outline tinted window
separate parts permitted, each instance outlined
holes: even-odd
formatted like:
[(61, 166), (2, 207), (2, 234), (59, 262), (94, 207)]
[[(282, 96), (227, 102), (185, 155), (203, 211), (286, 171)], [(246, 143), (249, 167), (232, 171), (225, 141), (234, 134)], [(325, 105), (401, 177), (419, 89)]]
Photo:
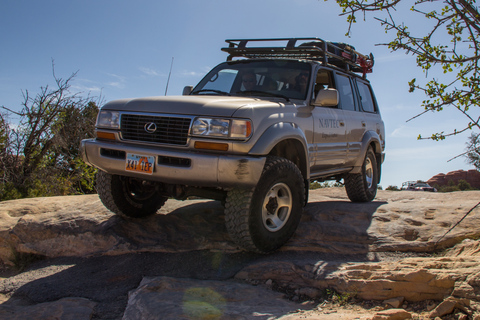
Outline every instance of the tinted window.
[(339, 93), (340, 99), (340, 103), (343, 110), (350, 110), (354, 111), (355, 107), (352, 87), (349, 78), (345, 76), (341, 75), (337, 75), (337, 89)]
[(362, 108), (364, 111), (369, 112), (376, 112), (373, 97), (369, 86), (363, 83), (359, 82), (357, 82), (358, 89), (360, 97)]
[(329, 88), (333, 88), (332, 81), (332, 74), (330, 71), (324, 70), (319, 70), (316, 77), (314, 91), (315, 96), (313, 98), (315, 99), (319, 91), (325, 89)]

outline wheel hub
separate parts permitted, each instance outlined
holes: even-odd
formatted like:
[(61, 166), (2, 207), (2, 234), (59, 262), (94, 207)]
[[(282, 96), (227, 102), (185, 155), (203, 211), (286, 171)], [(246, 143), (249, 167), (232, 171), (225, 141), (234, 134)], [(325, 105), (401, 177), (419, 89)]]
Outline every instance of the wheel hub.
[(284, 183), (277, 183), (267, 192), (262, 209), (262, 220), (265, 228), (271, 232), (276, 232), (283, 228), (290, 216), (292, 210), (293, 200), (291, 191), (288, 185)]
[(278, 208), (278, 202), (276, 197), (271, 197), (268, 202), (266, 206), (266, 208), (269, 214), (274, 215), (276, 211)]

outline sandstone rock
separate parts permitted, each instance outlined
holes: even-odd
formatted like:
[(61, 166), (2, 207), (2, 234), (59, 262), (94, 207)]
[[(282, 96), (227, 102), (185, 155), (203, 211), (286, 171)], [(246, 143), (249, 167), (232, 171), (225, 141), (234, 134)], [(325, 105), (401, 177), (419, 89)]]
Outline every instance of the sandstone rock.
[[(480, 301), (480, 241), (468, 240), (461, 241), (467, 237), (479, 238), (480, 208), (476, 209), (454, 229), (450, 230), (480, 199), (480, 191), (459, 192), (447, 194), (379, 191), (377, 198), (373, 203), (361, 204), (349, 202), (343, 188), (313, 190), (296, 234), (277, 254), (252, 261), (236, 274), (235, 278), (253, 283), (270, 283), (297, 291), (297, 297), (305, 296), (314, 299), (326, 288), (367, 300), (387, 300), (403, 296), (408, 301), (441, 300), (449, 296)], [(41, 198), (0, 202), (0, 259), (7, 263), (13, 250), (21, 253), (42, 255), (46, 257), (116, 255), (127, 253), (162, 252), (174, 253), (207, 250), (223, 253), (235, 253), (240, 251), (229, 238), (224, 225), (223, 208), (219, 202), (203, 200), (190, 200), (183, 202), (171, 200), (154, 216), (144, 219), (123, 219), (105, 210), (96, 195), (84, 196)], [(145, 279), (138, 291), (132, 291), (128, 312), (124, 319), (134, 318), (138, 311), (146, 316), (158, 314), (157, 296), (176, 297), (170, 305), (167, 298), (161, 306), (173, 314), (180, 312), (178, 306), (187, 306), (185, 310), (195, 315), (205, 312), (214, 316), (219, 312), (229, 312), (219, 308), (215, 301), (189, 299), (186, 305), (182, 299), (189, 287), (203, 289), (191, 291), (202, 296), (209, 296), (220, 301), (226, 297), (227, 304), (251, 297), (263, 304), (264, 299), (274, 301), (282, 295), (267, 296), (271, 289), (246, 285), (239, 286), (240, 298), (221, 286), (237, 285), (233, 282), (204, 283), (200, 280), (184, 280), (182, 284), (166, 279)], [(243, 310), (228, 307), (232, 320), (241, 312), (263, 312), (249, 300), (243, 303)], [(444, 255), (431, 257), (412, 257), (411, 252), (433, 252), (460, 243)], [(299, 305), (286, 301), (278, 315), (294, 310)], [(404, 252), (404, 259), (385, 259), (385, 252)], [(308, 257), (301, 260), (289, 259), (291, 255), (303, 251), (309, 252)], [(276, 313), (267, 302), (266, 310)], [(355, 257), (351, 261), (341, 257)]]
[(467, 309), (470, 307), (470, 300), (466, 299), (462, 299), (451, 297), (449, 297), (439, 304), (430, 314), (430, 318), (440, 317), (445, 315), (450, 314), (456, 309), (459, 309), (466, 313), (471, 314), (471, 311)]
[[(72, 256), (86, 256), (103, 254), (114, 255), (135, 252), (182, 252), (196, 250), (219, 250), (225, 252), (238, 252), (239, 248), (230, 240), (224, 225), (223, 208), (219, 202), (205, 200), (169, 201), (156, 215), (143, 219), (123, 219), (106, 210), (96, 195), (24, 199), (20, 200), (0, 202), (0, 261), (9, 262), (13, 251), (49, 257)], [(430, 194), (425, 199), (425, 194), (417, 192), (401, 192), (379, 191), (376, 202), (362, 204), (348, 202), (344, 188), (330, 188), (325, 190), (313, 190), (296, 234), (281, 250), (286, 251), (311, 251), (329, 253), (366, 255), (376, 251), (407, 251), (428, 252), (453, 245), (466, 237), (480, 236), (480, 230), (475, 226), (480, 225), (479, 207), (475, 210), (460, 224), (448, 233), (449, 229), (472, 208), (480, 197), (480, 191), (461, 192), (446, 194)]]
[(93, 310), (96, 304), (94, 302), (81, 298), (64, 298), (54, 302), (43, 303), (31, 306), (20, 306), (0, 305), (0, 319), (5, 320), (23, 320), (27, 319), (46, 320), (54, 319), (63, 320), (88, 320), (92, 318)]
[(436, 175), (428, 180), (427, 183), (432, 186), (434, 185), (445, 186), (449, 185), (450, 181), (453, 181), (454, 185), (458, 184), (459, 180), (464, 180), (468, 182), (473, 188), (480, 188), (480, 172), (476, 170), (470, 170), (466, 171), (462, 170), (456, 170), (458, 171), (453, 171), (446, 174), (441, 173)]
[(7, 263), (12, 258), (12, 250), (48, 257), (77, 256), (86, 256), (102, 254), (115, 255), (134, 252), (179, 252), (197, 250), (213, 249), (233, 252), (238, 251), (229, 238), (224, 226), (223, 215), (223, 208), (218, 202), (203, 200), (192, 200), (184, 202), (169, 200), (166, 206), (159, 210), (158, 214), (144, 219), (124, 219), (115, 215), (104, 208), (97, 195), (38, 198), (0, 202), (0, 217), (8, 217), (0, 223), (0, 260)]
[(480, 212), (480, 208), (475, 209), (463, 222), (449, 232), (447, 231), (468, 212), (471, 208), (475, 206), (480, 198), (480, 191), (457, 192), (445, 194), (433, 193), (426, 195), (422, 192), (405, 191), (397, 192), (382, 191), (378, 192), (376, 200), (372, 203), (364, 204), (350, 203), (347, 199), (343, 188), (330, 188), (327, 190), (313, 191), (298, 230), (293, 239), (281, 250), (302, 250), (356, 254), (362, 254), (374, 251), (399, 251), (432, 252), (442, 248), (451, 247), (467, 237), (475, 237), (480, 236), (480, 231), (476, 226), (480, 225), (480, 214), (474, 214)]
[(411, 319), (412, 317), (411, 313), (408, 312), (402, 309), (387, 309), (389, 310), (381, 311), (376, 313), (372, 320), (398, 320)]
[(384, 304), (387, 304), (394, 308), (398, 308), (403, 305), (404, 299), (405, 301), (404, 297), (397, 297), (395, 298), (389, 299), (384, 301)]
[(133, 320), (158, 319), (160, 314), (162, 319), (168, 320), (193, 319), (250, 319), (275, 318), (298, 309), (299, 305), (284, 299), (282, 294), (260, 287), (254, 287), (249, 285), (225, 281), (205, 281), (189, 279), (178, 279), (166, 277), (158, 277), (154, 278), (144, 278), (139, 287), (130, 293), (127, 307), (123, 319)]
[[(261, 281), (272, 279), (278, 284), (296, 288), (311, 287), (320, 289), (331, 288), (338, 292), (351, 294), (365, 300), (386, 300), (404, 296), (407, 301), (441, 300), (452, 294), (459, 298), (480, 300), (480, 257), (460, 254), (452, 257), (452, 253), (447, 253), (447, 257), (431, 258), (408, 258), (398, 261), (392, 262), (346, 263), (330, 261), (319, 261), (314, 265), (301, 265), (291, 261), (275, 261), (261, 262), (247, 266), (236, 275), (237, 279), (247, 279)], [(467, 249), (469, 245), (474, 248), (479, 245), (479, 241), (467, 240), (460, 246), (465, 250), (452, 249), (455, 252), (463, 252), (468, 253), (475, 249)], [(454, 290), (462, 287), (467, 287), (471, 290)]]

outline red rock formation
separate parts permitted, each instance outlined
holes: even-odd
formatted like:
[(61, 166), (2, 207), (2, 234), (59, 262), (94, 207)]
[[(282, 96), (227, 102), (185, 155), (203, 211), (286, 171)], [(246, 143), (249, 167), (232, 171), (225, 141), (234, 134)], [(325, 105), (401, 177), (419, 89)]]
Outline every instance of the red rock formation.
[(466, 171), (462, 170), (456, 170), (458, 171), (453, 171), (446, 174), (441, 173), (436, 175), (427, 181), (428, 184), (432, 186), (435, 185), (442, 186), (448, 186), (451, 180), (455, 185), (458, 184), (459, 180), (464, 180), (468, 182), (473, 188), (480, 188), (480, 172), (476, 170), (470, 170)]

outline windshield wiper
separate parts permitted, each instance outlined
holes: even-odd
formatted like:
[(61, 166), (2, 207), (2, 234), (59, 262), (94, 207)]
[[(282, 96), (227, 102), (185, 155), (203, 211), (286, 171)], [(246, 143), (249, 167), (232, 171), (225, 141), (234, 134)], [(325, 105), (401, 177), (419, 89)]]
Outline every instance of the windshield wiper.
[(239, 94), (263, 94), (269, 96), (275, 97), (279, 97), (284, 99), (288, 102), (290, 102), (290, 98), (284, 95), (280, 94), (278, 94), (266, 91), (256, 90), (247, 90), (245, 91), (240, 91), (236, 93)]
[(197, 94), (203, 92), (210, 92), (217, 93), (217, 94), (230, 96), (231, 94), (220, 90), (210, 89), (200, 89), (202, 90), (197, 90), (192, 92), (191, 94)]

